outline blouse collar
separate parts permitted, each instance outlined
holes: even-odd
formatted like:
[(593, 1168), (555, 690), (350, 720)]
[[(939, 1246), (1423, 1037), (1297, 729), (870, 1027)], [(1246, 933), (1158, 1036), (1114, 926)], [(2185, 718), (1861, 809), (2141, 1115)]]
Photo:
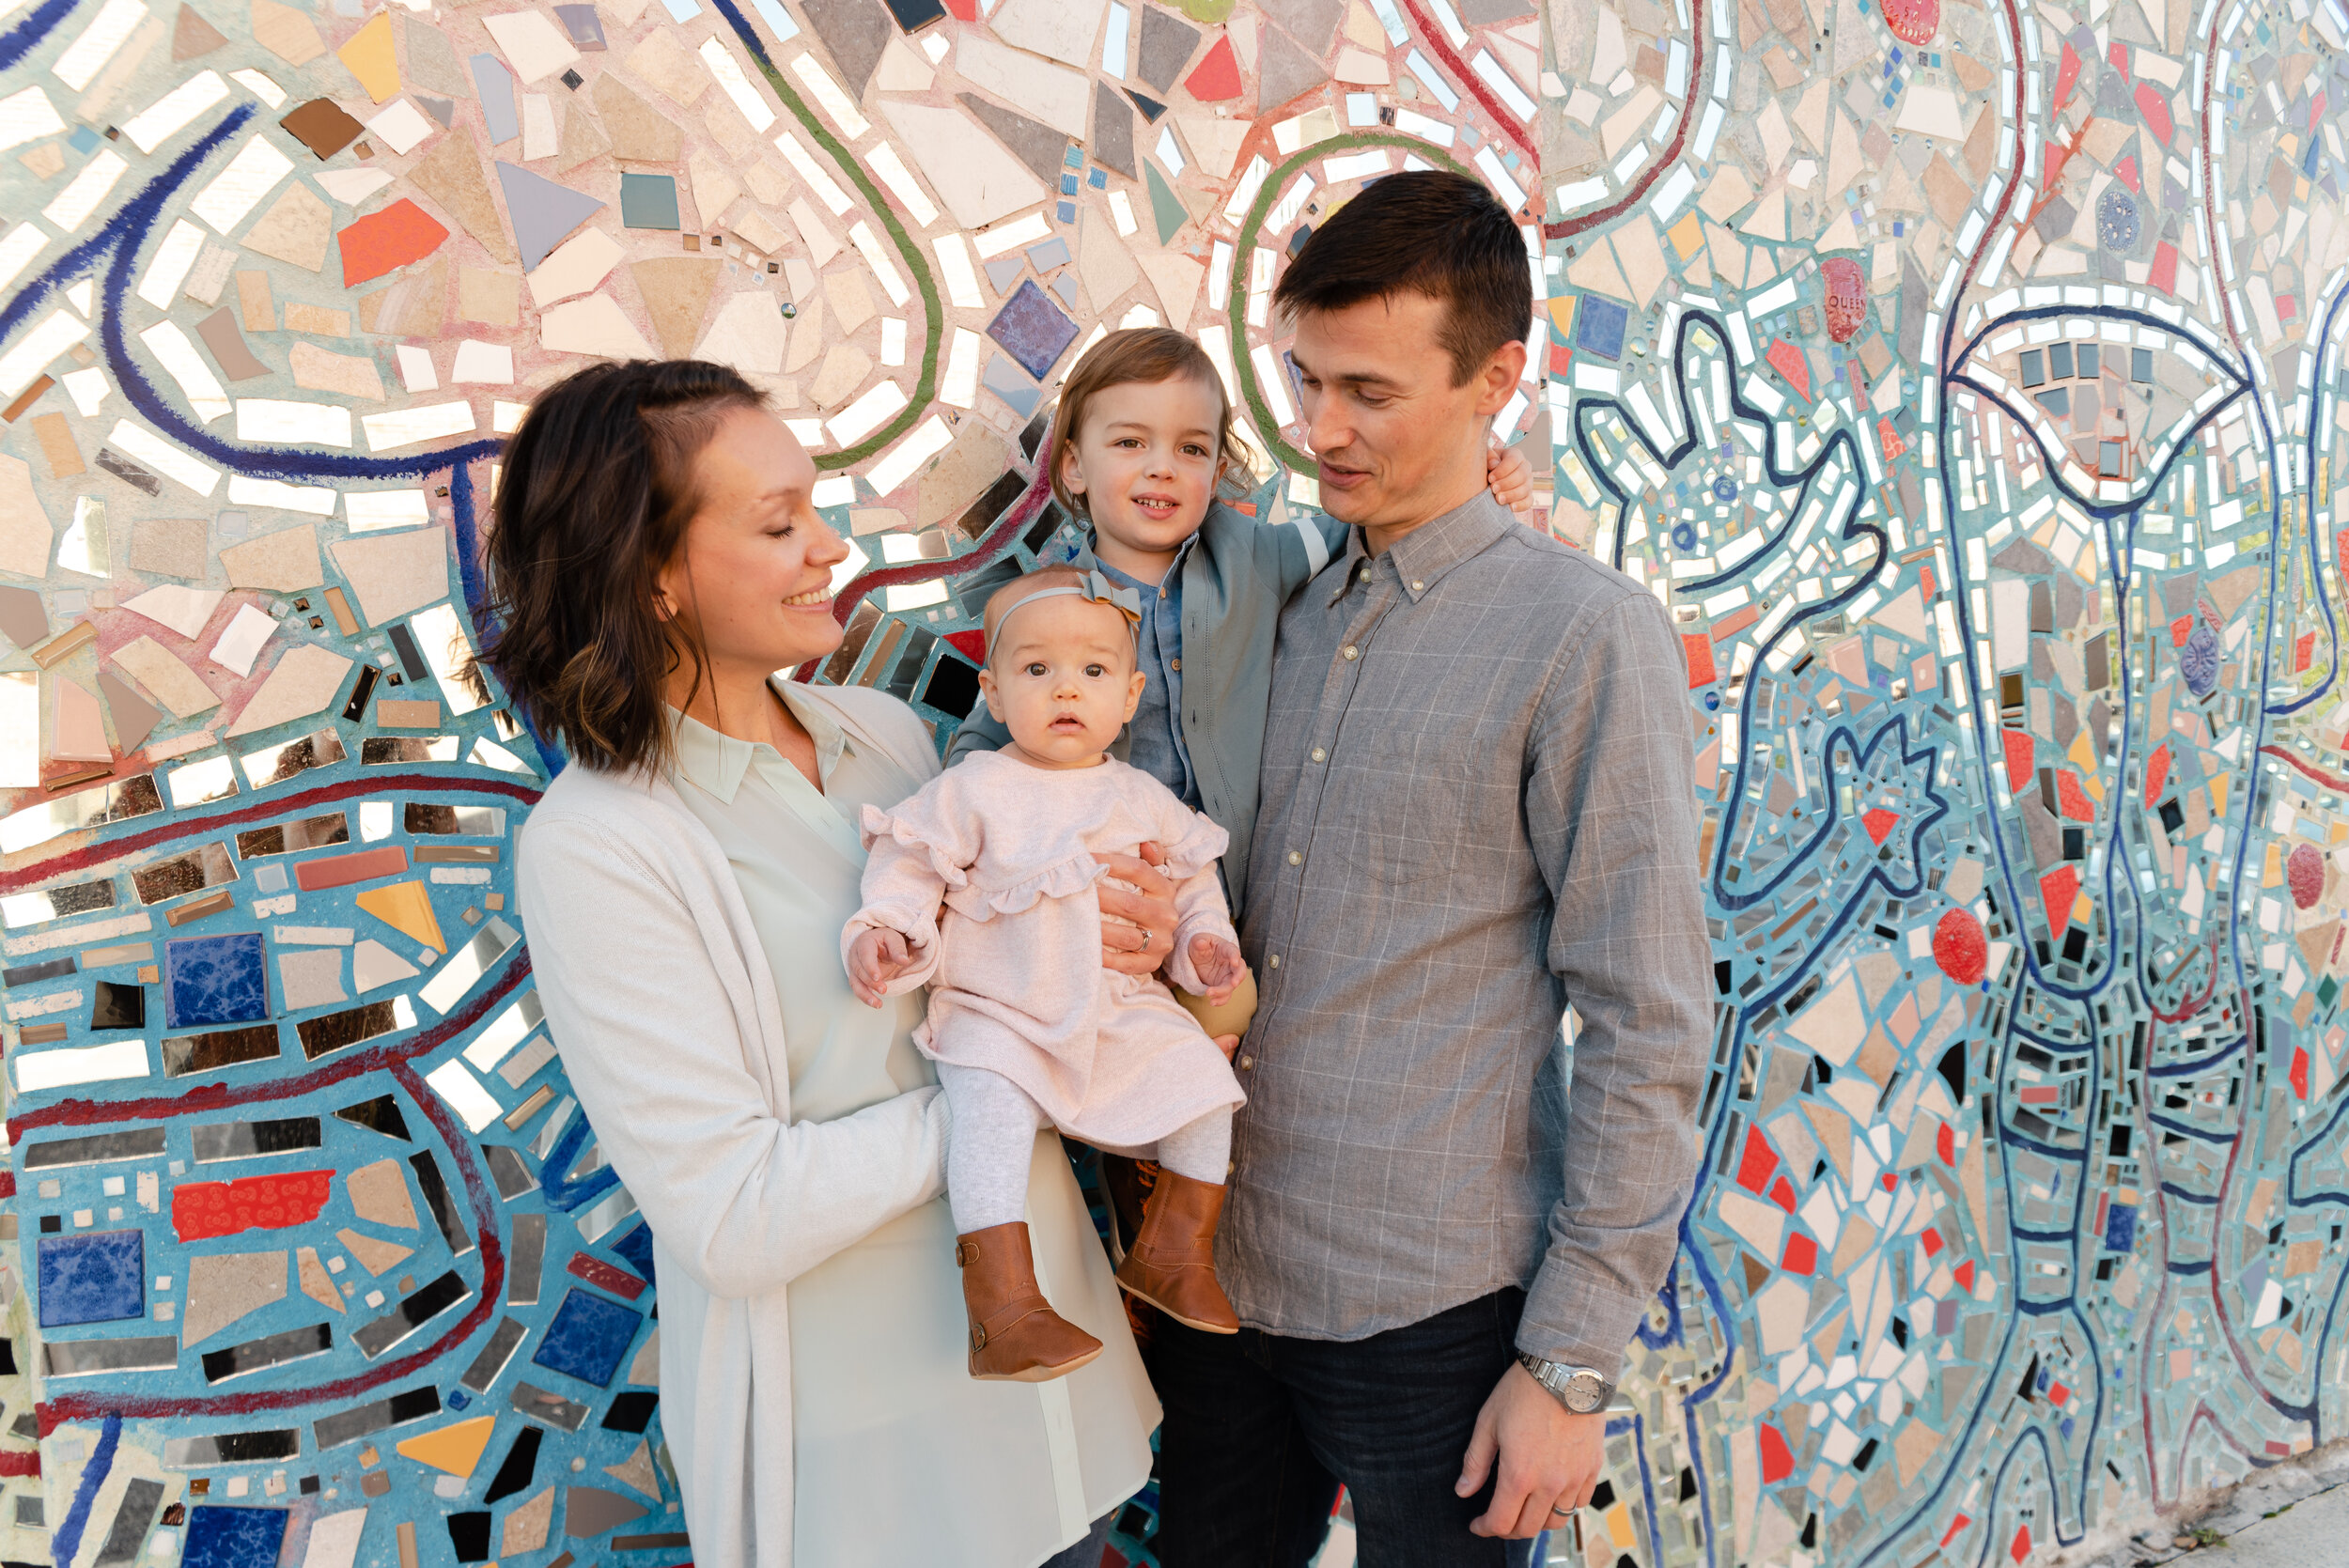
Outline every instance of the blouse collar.
[[(754, 768), (791, 768), (770, 744), (748, 741), (719, 731), (673, 707), (668, 710), (673, 725), (677, 772), (717, 799), (730, 804), (745, 775)], [(790, 681), (770, 679), (769, 684), (810, 735), (817, 750), (819, 778), (827, 789), (840, 757), (855, 751), (839, 724), (823, 706), (809, 699)]]

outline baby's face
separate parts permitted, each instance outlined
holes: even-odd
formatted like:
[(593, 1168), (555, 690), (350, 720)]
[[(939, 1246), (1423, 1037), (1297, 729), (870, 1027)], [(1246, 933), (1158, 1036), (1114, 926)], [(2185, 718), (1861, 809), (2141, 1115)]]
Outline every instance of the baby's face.
[(1124, 615), (1111, 606), (1063, 593), (1024, 605), (1003, 621), (979, 682), (991, 714), (1010, 730), (1014, 742), (1031, 763), (1049, 768), (1079, 768), (1097, 764), (1136, 709), (1145, 679), (1135, 668), (1133, 635)]

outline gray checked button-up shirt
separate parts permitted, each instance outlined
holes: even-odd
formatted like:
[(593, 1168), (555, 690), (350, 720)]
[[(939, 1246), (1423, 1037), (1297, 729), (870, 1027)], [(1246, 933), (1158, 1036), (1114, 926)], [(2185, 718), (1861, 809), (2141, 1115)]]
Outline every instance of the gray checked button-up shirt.
[[(1670, 1269), (1697, 1158), (1697, 1106), (1709, 1048), (1711, 962), (1703, 923), (1685, 664), (1668, 618), (1652, 595), (1585, 554), (1523, 527), (1485, 492), (1368, 557), (1361, 534), (1291, 600), (1279, 624), (1242, 937), (1262, 999), (1237, 1063), (1246, 1092), (1218, 1264), (1240, 1316), (1252, 1327), (1298, 1337), (1352, 1340), (1409, 1324), (1508, 1285), (1528, 1288), (1519, 1348), (1614, 1374), (1632, 1332)], [(1569, 1001), (1580, 1018), (1568, 1093), (1560, 1023)]]

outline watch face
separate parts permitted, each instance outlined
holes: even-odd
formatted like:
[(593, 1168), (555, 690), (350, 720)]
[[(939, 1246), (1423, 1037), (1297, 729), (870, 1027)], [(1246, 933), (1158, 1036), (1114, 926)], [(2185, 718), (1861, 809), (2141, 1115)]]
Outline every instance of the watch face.
[(1567, 1380), (1563, 1393), (1568, 1406), (1578, 1413), (1587, 1413), (1597, 1410), (1605, 1400), (1604, 1381), (1593, 1372), (1583, 1371)]

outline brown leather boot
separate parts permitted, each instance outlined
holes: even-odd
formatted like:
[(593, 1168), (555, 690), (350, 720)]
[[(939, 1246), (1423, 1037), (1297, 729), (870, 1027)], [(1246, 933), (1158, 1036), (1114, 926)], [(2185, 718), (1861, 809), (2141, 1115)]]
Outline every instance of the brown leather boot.
[(1146, 1203), (1143, 1222), (1115, 1276), (1120, 1287), (1190, 1327), (1211, 1333), (1237, 1334), (1240, 1323), (1213, 1273), (1213, 1240), (1228, 1189), (1223, 1185), (1204, 1183), (1162, 1168)]
[(1036, 1282), (1027, 1224), (1011, 1222), (959, 1235), (957, 1248), (970, 1327), (969, 1372), (974, 1379), (1039, 1382), (1058, 1378), (1087, 1364), (1102, 1352), (1103, 1343), (1053, 1312)]

